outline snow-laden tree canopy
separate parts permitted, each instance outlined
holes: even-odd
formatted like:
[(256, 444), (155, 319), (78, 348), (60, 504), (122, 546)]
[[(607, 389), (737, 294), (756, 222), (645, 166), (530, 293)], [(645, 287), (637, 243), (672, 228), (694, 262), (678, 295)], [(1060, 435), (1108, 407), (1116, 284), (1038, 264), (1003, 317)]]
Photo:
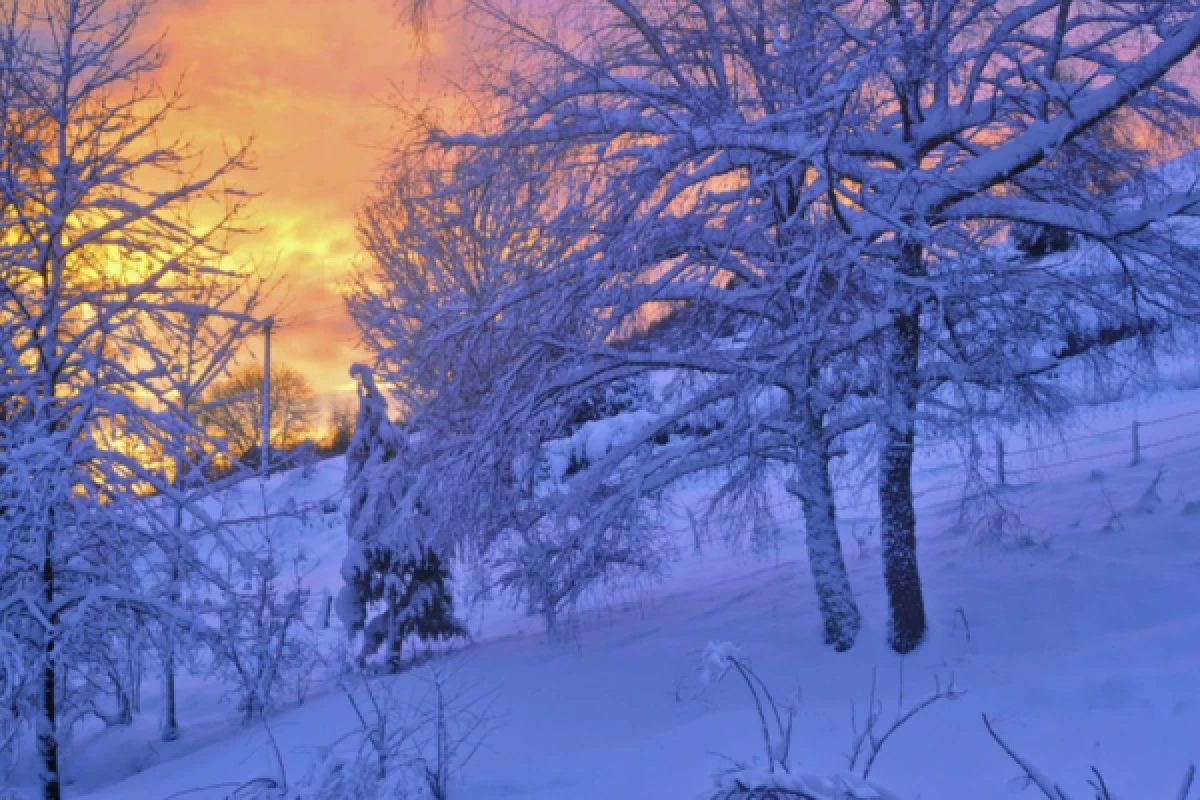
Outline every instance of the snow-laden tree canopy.
[[(362, 230), (373, 264), (350, 308), (427, 444), (416, 462), (431, 471), (429, 491), (449, 497), (464, 537), (488, 552), (517, 540), (516, 574), (548, 574), (579, 588), (629, 566), (656, 568), (661, 553), (645, 520), (646, 503), (683, 477), (701, 472), (725, 476), (723, 498), (751, 497), (766, 477), (783, 477), (804, 510), (813, 573), (830, 643), (847, 648), (858, 630), (858, 615), (842, 563), (830, 471), (831, 458), (851, 443), (877, 476), (893, 647), (910, 651), (925, 633), (910, 475), (918, 433), (965, 433), (999, 415), (1018, 420), (1062, 411), (1056, 371), (1073, 360), (1110, 357), (1115, 343), (1161, 334), (1200, 309), (1192, 224), (1200, 191), (1157, 168), (1167, 143), (1181, 141), (1198, 107), (1176, 72), (1200, 42), (1200, 17), (1189, 2), (1116, 3), (928, 0), (894, 3), (691, 0), (568, 2), (551, 18), (480, 0), (472, 6), (498, 29), (515, 67), (483, 77), (498, 110), (480, 126), (430, 131), (364, 215)], [(566, 434), (561, 421), (591, 392), (630, 379), (659, 385), (653, 418), (628, 419), (619, 443), (547, 492), (538, 467)], [(1049, 231), (1069, 246), (1030, 251), (1030, 232)], [(554, 530), (551, 545), (533, 531)]]
[(179, 602), (178, 577), (194, 565), (190, 536), (177, 524), (181, 507), (202, 525), (209, 519), (196, 502), (197, 480), (214, 448), (188, 406), (221, 371), (252, 321), (236, 300), (246, 272), (224, 265), (222, 256), (247, 198), (231, 185), (246, 155), (236, 149), (202, 169), (187, 146), (161, 137), (163, 123), (180, 102), (153, 83), (163, 50), (139, 35), (146, 4), (113, 0), (31, 0), (6, 4), (0, 26), (0, 525), (0, 639), (17, 644), (23, 669), (14, 707), (36, 735), (45, 799), (61, 797), (60, 744), (77, 721), (87, 715), (120, 718), (129, 708), (106, 709), (106, 691), (128, 678), (142, 652), (168, 629), (193, 627), (196, 621)]

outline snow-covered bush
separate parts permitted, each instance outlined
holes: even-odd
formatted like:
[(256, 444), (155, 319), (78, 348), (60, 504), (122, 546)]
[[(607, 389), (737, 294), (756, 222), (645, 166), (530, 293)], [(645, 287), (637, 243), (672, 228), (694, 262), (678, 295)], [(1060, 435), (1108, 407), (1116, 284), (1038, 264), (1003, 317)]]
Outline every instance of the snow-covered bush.
[(523, 529), (509, 531), (495, 547), (493, 567), (496, 584), (521, 601), (530, 614), (543, 617), (550, 638), (560, 638), (568, 633), (577, 607), (589, 594), (608, 587), (619, 587), (654, 576), (667, 562), (670, 552), (668, 542), (656, 530), (652, 521), (645, 517), (634, 517), (631, 522), (612, 521), (602, 531), (590, 520), (568, 517), (559, 519), (547, 513)]
[(460, 796), (454, 791), (462, 774), (495, 727), (491, 694), (457, 682), (453, 668), (427, 667), (415, 676), (419, 680), (414, 691), (389, 678), (369, 679), (343, 688), (361, 726), (337, 743), (323, 750), (314, 765), (287, 800), (451, 800)]
[(373, 655), (384, 648), (391, 668), (400, 668), (404, 643), (412, 641), (429, 644), (467, 636), (466, 628), (454, 617), (453, 598), (448, 585), (450, 574), (435, 550), (426, 547), (405, 554), (400, 561), (391, 550), (367, 548), (364, 552), (366, 567), (357, 571), (357, 590), (369, 606), (381, 609), (363, 627), (363, 655)]
[(417, 800), (420, 784), (416, 777), (408, 771), (382, 768), (371, 760), (351, 761), (325, 753), (318, 760), (315, 766), (287, 800)]
[(1013, 226), (1010, 236), (1013, 246), (1024, 255), (1032, 259), (1041, 258), (1052, 254), (1065, 252), (1074, 244), (1074, 238), (1069, 230), (1059, 227), (1043, 225), (1026, 225)]
[(588, 422), (614, 417), (627, 412), (651, 408), (654, 400), (652, 392), (641, 379), (622, 379), (586, 391), (569, 409), (564, 425), (566, 434), (572, 434)]
[(226, 589), (217, 596), (210, 615), (215, 617), (215, 631), (210, 637), (210, 647), (217, 673), (231, 688), (237, 699), (237, 707), (247, 720), (264, 714), (276, 707), (285, 693), (291, 693), (296, 701), (302, 700), (317, 660), (316, 635), (310, 618), (312, 592), (304, 586), (304, 563), (301, 555), (289, 563), (281, 563), (279, 553), (268, 535), (252, 546), (234, 553), (229, 565)]
[(717, 778), (717, 789), (711, 800), (899, 800), (897, 796), (873, 784), (846, 777), (837, 777), (830, 779), (797, 771), (780, 774), (774, 774), (750, 771), (739, 771), (722, 775)]

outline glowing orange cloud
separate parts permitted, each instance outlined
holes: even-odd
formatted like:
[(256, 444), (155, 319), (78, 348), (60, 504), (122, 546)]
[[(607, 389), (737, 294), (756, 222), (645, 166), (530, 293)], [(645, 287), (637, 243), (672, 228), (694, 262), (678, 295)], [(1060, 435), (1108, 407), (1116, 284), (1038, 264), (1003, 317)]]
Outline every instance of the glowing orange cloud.
[(287, 299), (284, 317), (296, 321), (276, 332), (273, 356), (303, 371), (322, 394), (348, 389), (348, 365), (366, 356), (354, 347), (354, 331), (341, 306), (336, 287), (358, 254), (353, 215), (379, 175), (397, 115), (387, 104), (396, 89), (430, 97), (437, 87), (437, 77), (454, 69), (459, 54), (445, 44), (458, 38), (435, 30), (421, 50), (415, 44), (396, 0), (163, 0), (149, 26), (167, 32), (167, 87), (180, 78), (188, 110), (174, 118), (179, 133), (209, 152), (253, 137), (254, 172), (243, 176), (245, 187), (261, 196), (253, 205), (252, 224), (262, 230), (241, 244), (235, 256), (278, 264)]

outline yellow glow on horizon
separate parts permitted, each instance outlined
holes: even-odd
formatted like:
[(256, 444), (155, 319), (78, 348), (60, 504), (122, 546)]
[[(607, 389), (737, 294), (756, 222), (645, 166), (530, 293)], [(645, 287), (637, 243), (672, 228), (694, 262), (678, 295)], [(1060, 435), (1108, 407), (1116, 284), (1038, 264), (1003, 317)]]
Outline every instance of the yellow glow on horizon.
[(174, 117), (172, 131), (208, 153), (210, 162), (231, 146), (253, 138), (252, 161), (256, 169), (240, 177), (243, 186), (259, 196), (251, 205), (250, 224), (260, 230), (238, 242), (233, 258), (275, 266), (282, 280), (283, 318), (295, 323), (281, 326), (273, 343), (273, 359), (303, 371), (322, 395), (353, 388), (347, 373), (350, 363), (367, 357), (354, 346), (354, 329), (341, 308), (338, 287), (359, 252), (355, 232), (355, 213), (377, 180), (395, 133), (396, 113), (388, 104), (395, 91), (434, 99), (440, 76), (454, 76), (464, 40), (453, 31), (434, 30), (422, 49), (416, 46), (397, 0), (359, 0), (337, 3), (326, 0), (161, 0), (147, 24), (147, 34), (166, 32), (167, 66), (161, 82), (168, 88), (181, 80), (186, 109)]

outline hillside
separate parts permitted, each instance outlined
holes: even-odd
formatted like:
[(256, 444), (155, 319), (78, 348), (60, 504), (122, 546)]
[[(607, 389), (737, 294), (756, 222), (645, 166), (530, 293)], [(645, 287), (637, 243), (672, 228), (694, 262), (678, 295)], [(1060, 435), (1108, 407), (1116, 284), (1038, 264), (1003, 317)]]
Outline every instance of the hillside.
[[(822, 647), (796, 516), (781, 507), (778, 548), (766, 554), (734, 554), (716, 541), (693, 553), (690, 528), (679, 525), (682, 557), (662, 582), (618, 593), (582, 615), (576, 635), (567, 643), (547, 643), (536, 622), (498, 605), (473, 610), (474, 645), (437, 662), (453, 667), (454, 679), (493, 696), (498, 726), (469, 768), (455, 797), (585, 800), (703, 796), (727, 758), (751, 762), (759, 753), (758, 721), (744, 689), (731, 678), (709, 687), (699, 681), (700, 653), (710, 641), (732, 641), (778, 696), (800, 691), (793, 762), (807, 770), (826, 775), (843, 769), (851, 737), (851, 708), (866, 705), (874, 679), (887, 722), (903, 695), (909, 705), (950, 679), (966, 694), (934, 705), (898, 731), (875, 765), (871, 778), (905, 798), (1000, 798), (1020, 795), (1017, 769), (987, 736), (980, 714), (991, 717), (1004, 737), (1073, 792), (1084, 792), (1091, 765), (1101, 768), (1114, 793), (1129, 797), (1173, 797), (1186, 764), (1200, 757), (1195, 734), (1200, 726), (1200, 560), (1200, 390), (1180, 390), (1086, 411), (1056, 444), (1007, 443), (1007, 529), (991, 535), (959, 526), (959, 470), (950, 454), (925, 453), (918, 482), (923, 562), (932, 626), (929, 643), (903, 661), (884, 645), (884, 597), (874, 539), (856, 542), (870, 514), (863, 495), (844, 495), (846, 547), (868, 627), (851, 653), (838, 655)], [(214, 684), (194, 675), (185, 683), (180, 742), (155, 741), (153, 699), (134, 727), (80, 735), (71, 762), (69, 796), (103, 800), (171, 797), (187, 790), (277, 773), (266, 728), (242, 727)], [(343, 517), (335, 508), (343, 465), (338, 459), (270, 480), (270, 507), (296, 509), (279, 540), (312, 565), (305, 580), (319, 593), (338, 589)], [(316, 752), (353, 726), (352, 709), (337, 689), (316, 677), (305, 703), (272, 716), (269, 727), (292, 779), (302, 774)], [(1142, 464), (1130, 466), (1131, 422), (1141, 420)], [(402, 693), (422, 680), (419, 669), (394, 679)], [(252, 509), (260, 494), (247, 488), (237, 502)], [(229, 789), (214, 789), (183, 797), (224, 798)], [(18, 786), (33, 777), (18, 770), (11, 778)]]

